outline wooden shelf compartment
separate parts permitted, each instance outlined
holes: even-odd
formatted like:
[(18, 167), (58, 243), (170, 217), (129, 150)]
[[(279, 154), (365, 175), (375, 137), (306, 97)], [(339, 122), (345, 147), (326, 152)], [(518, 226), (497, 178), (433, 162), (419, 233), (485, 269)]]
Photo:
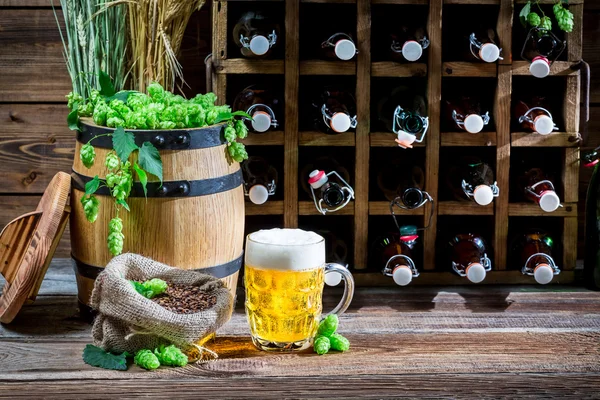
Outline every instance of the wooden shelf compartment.
[(482, 206), (474, 202), (470, 201), (441, 201), (437, 203), (438, 211), (438, 215), (472, 216), (490, 216), (494, 215), (494, 202), (486, 206)]
[(425, 77), (427, 74), (427, 64), (423, 63), (400, 63), (392, 61), (383, 61), (381, 62), (373, 62), (371, 65), (371, 76), (376, 77)]
[(518, 202), (514, 203), (509, 203), (509, 208), (508, 212), (510, 217), (529, 217), (533, 216), (538, 217), (577, 217), (577, 203), (562, 203), (563, 207), (560, 207), (553, 212), (546, 212), (542, 210), (538, 204), (526, 202)]
[[(571, 66), (576, 63), (567, 61), (556, 61), (551, 65), (550, 72), (550, 76), (567, 76), (571, 75), (575, 76), (580, 74), (580, 71), (571, 69)], [(512, 65), (512, 76), (532, 76), (529, 71), (530, 62), (526, 61), (514, 61)]]
[(300, 131), (299, 146), (355, 146), (355, 139), (356, 133), (352, 131), (345, 132), (337, 134), (328, 134), (317, 131)]
[(280, 145), (284, 145), (284, 131), (266, 131), (268, 132), (261, 133), (249, 132), (248, 137), (241, 141), (246, 145), (258, 145), (265, 146)]
[(238, 59), (234, 59), (216, 60), (215, 63), (214, 69), (217, 74), (284, 74), (284, 60), (272, 60), (268, 59), (264, 60), (257, 60), (240, 58)]
[[(370, 132), (370, 147), (396, 147), (402, 150), (411, 150), (409, 149), (401, 149), (395, 141), (396, 135), (390, 132)], [(426, 147), (426, 137), (424, 142), (418, 143), (417, 142), (413, 143), (413, 147)]]
[(300, 75), (356, 75), (356, 61), (352, 60), (346, 61), (336, 61), (314, 60), (308, 60), (304, 61), (300, 61), (299, 70)]
[(283, 201), (272, 201), (268, 200), (267, 202), (261, 205), (258, 205), (248, 201), (245, 204), (245, 213), (250, 216), (253, 215), (283, 215), (284, 205)]
[(496, 132), (481, 132), (474, 134), (464, 131), (466, 132), (441, 132), (440, 137), (441, 147), (454, 147), (458, 146), (463, 147), (485, 147), (496, 146), (497, 140), (497, 136)]
[(494, 78), (497, 77), (497, 63), (487, 63), (483, 62), (479, 63), (471, 62), (444, 62), (442, 68), (442, 77), (477, 77), (479, 78), (484, 77)]
[[(323, 216), (317, 210), (312, 200), (308, 201), (299, 201), (299, 215), (305, 216), (310, 215)], [(342, 209), (336, 212), (332, 213), (328, 213), (327, 216), (336, 216), (341, 215), (343, 216), (354, 215), (354, 201), (350, 201), (348, 205)]]
[(580, 136), (577, 133), (561, 132), (554, 132), (544, 136), (534, 132), (513, 132), (511, 135), (511, 145), (514, 147), (578, 147), (579, 143), (576, 139)]
[[(386, 215), (390, 215), (390, 201), (369, 201), (369, 215), (373, 216)], [(397, 215), (406, 216), (423, 216), (425, 208), (421, 207), (416, 209), (408, 210), (395, 207), (393, 212)]]

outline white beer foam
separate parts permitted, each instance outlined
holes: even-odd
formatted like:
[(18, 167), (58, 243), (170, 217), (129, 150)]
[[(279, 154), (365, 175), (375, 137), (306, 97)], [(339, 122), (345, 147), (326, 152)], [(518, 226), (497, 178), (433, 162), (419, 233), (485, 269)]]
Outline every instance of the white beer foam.
[(325, 242), (323, 237), (315, 233), (298, 229), (277, 229), (262, 230), (249, 234), (249, 240), (247, 241), (245, 259), (246, 264), (259, 269), (269, 269), (285, 271), (296, 271), (310, 269), (322, 266), (325, 262)]

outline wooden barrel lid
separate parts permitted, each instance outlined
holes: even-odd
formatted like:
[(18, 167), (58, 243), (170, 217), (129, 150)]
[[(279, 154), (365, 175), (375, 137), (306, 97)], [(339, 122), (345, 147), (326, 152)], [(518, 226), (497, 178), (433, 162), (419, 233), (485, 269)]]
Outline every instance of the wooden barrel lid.
[(70, 210), (68, 203), (71, 179), (70, 175), (60, 171), (53, 178), (41, 199), (35, 211), (23, 215), (10, 222), (0, 233), (0, 272), (6, 280), (0, 299), (0, 323), (10, 323), (18, 313), (25, 302), (35, 300), (40, 287), (57, 246), (64, 231)]

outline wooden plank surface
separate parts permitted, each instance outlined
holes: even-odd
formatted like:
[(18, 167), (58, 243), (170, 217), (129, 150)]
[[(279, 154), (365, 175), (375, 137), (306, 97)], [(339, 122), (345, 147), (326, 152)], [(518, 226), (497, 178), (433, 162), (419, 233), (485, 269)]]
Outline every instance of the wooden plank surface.
[(580, 143), (576, 140), (579, 137), (577, 133), (559, 132), (554, 132), (545, 136), (534, 132), (513, 132), (511, 135), (511, 145), (514, 147), (529, 147), (533, 146), (540, 147), (577, 147)]
[[(396, 137), (395, 133), (387, 132), (370, 132), (370, 145), (373, 147), (392, 147), (397, 148), (400, 150), (407, 150), (405, 149), (401, 149), (395, 141)], [(414, 142), (412, 147), (425, 147), (427, 143), (427, 134), (425, 140), (421, 143)]]
[[(309, 201), (300, 201), (298, 207), (298, 211), (299, 215), (307, 215), (324, 216), (319, 213), (315, 206), (313, 200)], [(355, 215), (355, 201), (350, 201), (348, 205), (336, 212), (327, 214), (328, 218), (330, 216), (336, 217), (334, 216), (349, 215)]]
[(442, 201), (438, 203), (438, 215), (465, 215), (463, 216), (472, 215), (494, 215), (494, 202), (486, 206), (482, 206), (478, 204), (473, 201)]
[(508, 207), (508, 216), (519, 216), (523, 217), (527, 216), (548, 217), (577, 217), (577, 203), (568, 203), (562, 202), (563, 206), (552, 212), (544, 212), (539, 205), (535, 203), (510, 203)]
[(313, 60), (300, 61), (300, 75), (356, 75), (356, 61), (335, 61)]
[(215, 72), (219, 74), (284, 74), (284, 60), (261, 60), (243, 59), (238, 59), (215, 60)]
[(496, 77), (497, 73), (497, 64), (493, 63), (481, 63), (469, 62), (444, 62), (442, 66), (443, 76), (446, 77)]
[(300, 146), (355, 146), (356, 140), (355, 141), (356, 133), (351, 131), (336, 134), (328, 134), (317, 131), (304, 131), (300, 132), (299, 143)]
[(254, 204), (248, 201), (245, 202), (245, 215), (283, 215), (284, 205), (284, 201), (274, 201), (270, 200), (265, 203), (260, 205)]
[(377, 77), (423, 77), (427, 75), (427, 64), (423, 63), (413, 63), (405, 64), (392, 61), (382, 61), (378, 62), (373, 62), (371, 68), (372, 76)]
[(460, 146), (462, 147), (466, 146), (470, 147), (475, 146), (484, 146), (482, 147), (496, 146), (497, 132), (481, 132), (473, 134), (464, 131), (462, 132), (443, 132), (440, 134), (441, 146), (446, 147)]
[(275, 145), (284, 145), (284, 131), (268, 131), (263, 133), (259, 133), (249, 132), (248, 137), (242, 141), (246, 145), (259, 145), (263, 146), (268, 145), (270, 146)]
[[(369, 201), (369, 215), (381, 215), (390, 216), (390, 201)], [(394, 209), (394, 213), (398, 215), (407, 215), (424, 216), (424, 208), (422, 207), (415, 209), (403, 209), (396, 207)]]

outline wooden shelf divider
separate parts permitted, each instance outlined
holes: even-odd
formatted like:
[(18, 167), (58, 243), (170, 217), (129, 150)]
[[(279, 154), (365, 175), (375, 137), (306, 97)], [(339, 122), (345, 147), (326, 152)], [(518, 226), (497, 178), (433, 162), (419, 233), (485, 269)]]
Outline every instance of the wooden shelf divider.
[(356, 136), (355, 132), (350, 131), (333, 135), (324, 133), (317, 131), (300, 131), (299, 146), (355, 146), (356, 140), (355, 141)]
[(464, 131), (462, 132), (442, 132), (440, 135), (441, 147), (454, 147), (458, 146), (465, 147), (483, 147), (496, 146), (497, 138), (497, 132), (480, 132), (476, 134), (472, 134)]

